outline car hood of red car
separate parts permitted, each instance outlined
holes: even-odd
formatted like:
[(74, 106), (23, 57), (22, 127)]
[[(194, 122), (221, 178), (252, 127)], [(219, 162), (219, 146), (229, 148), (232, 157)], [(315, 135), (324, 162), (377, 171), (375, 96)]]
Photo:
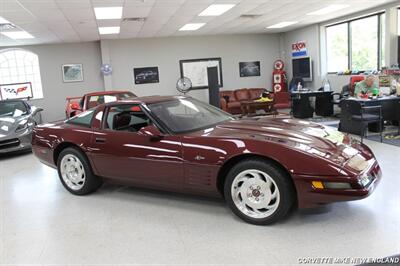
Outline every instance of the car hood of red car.
[(342, 133), (331, 127), (324, 126), (316, 123), (285, 117), (267, 118), (248, 118), (224, 122), (219, 124), (213, 128), (204, 130), (200, 134), (204, 136), (239, 139), (250, 139), (275, 143), (285, 146), (291, 149), (296, 149), (308, 154), (322, 158), (328, 158), (336, 163), (343, 165), (351, 158), (359, 154), (367, 161), (373, 157), (372, 153), (364, 146), (360, 146), (358, 141), (355, 141), (346, 134)]

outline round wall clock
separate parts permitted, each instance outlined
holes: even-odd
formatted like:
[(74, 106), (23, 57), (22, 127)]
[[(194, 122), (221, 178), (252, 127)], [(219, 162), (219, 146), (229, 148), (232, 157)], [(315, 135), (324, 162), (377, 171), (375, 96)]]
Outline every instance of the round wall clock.
[(111, 75), (113, 70), (111, 65), (109, 64), (103, 64), (101, 67), (101, 72), (105, 75)]

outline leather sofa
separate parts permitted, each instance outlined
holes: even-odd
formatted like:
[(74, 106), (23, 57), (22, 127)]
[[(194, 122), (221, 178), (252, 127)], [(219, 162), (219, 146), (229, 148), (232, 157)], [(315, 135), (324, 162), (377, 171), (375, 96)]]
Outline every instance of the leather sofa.
[(255, 100), (261, 96), (262, 92), (264, 92), (266, 88), (243, 88), (243, 89), (224, 91), (220, 91), (220, 105), (221, 109), (229, 113), (234, 114), (241, 114), (241, 104), (239, 104), (243, 101), (248, 101)]
[[(220, 106), (223, 110), (232, 114), (241, 114), (240, 102), (243, 101), (255, 100), (260, 97), (265, 90), (264, 88), (252, 88), (248, 89), (242, 89), (226, 91), (220, 91)], [(287, 109), (291, 107), (291, 98), (289, 92), (278, 92), (271, 94), (274, 100), (274, 109)]]

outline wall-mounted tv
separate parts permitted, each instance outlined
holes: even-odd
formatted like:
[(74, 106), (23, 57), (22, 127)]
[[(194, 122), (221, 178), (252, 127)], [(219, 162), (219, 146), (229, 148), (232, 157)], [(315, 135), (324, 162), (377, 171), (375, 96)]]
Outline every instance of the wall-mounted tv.
[(304, 81), (312, 81), (313, 79), (313, 72), (312, 61), (310, 57), (303, 57), (299, 58), (293, 58), (292, 61), (293, 77), (299, 77), (303, 78)]

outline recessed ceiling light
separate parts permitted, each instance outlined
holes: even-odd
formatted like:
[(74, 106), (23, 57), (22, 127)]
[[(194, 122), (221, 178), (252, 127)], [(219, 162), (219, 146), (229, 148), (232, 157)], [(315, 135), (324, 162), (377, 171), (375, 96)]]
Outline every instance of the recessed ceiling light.
[(25, 31), (5, 31), (0, 33), (12, 39), (16, 39), (14, 40), (21, 39), (32, 39), (35, 37)]
[(114, 34), (119, 34), (120, 32), (120, 27), (99, 27), (99, 32), (101, 35)]
[(286, 22), (281, 22), (268, 27), (267, 28), (269, 29), (282, 28), (295, 24), (299, 23), (296, 21), (284, 21)]
[(307, 13), (307, 15), (324, 15), (335, 12), (342, 9), (349, 7), (351, 5), (345, 5), (333, 4), (335, 5), (330, 5), (326, 7), (315, 11), (310, 13)]
[(11, 23), (9, 21), (0, 16), (0, 24), (6, 24)]
[(205, 25), (207, 23), (190, 23), (183, 26), (183, 27), (178, 30), (180, 31), (194, 31), (199, 29)]
[(96, 7), (94, 8), (96, 19), (100, 20), (109, 19), (122, 19), (123, 7)]
[(221, 15), (229, 10), (235, 6), (235, 4), (213, 4), (211, 5), (199, 14), (199, 16), (217, 16)]

